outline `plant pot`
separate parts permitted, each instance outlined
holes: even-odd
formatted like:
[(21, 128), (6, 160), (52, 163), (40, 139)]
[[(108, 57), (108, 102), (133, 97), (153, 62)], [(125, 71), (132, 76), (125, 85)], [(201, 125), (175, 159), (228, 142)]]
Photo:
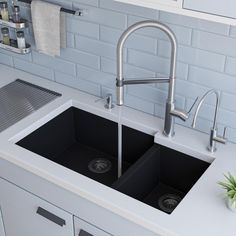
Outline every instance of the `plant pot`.
[(233, 200), (229, 198), (227, 198), (227, 205), (229, 209), (235, 212), (236, 212), (236, 200)]

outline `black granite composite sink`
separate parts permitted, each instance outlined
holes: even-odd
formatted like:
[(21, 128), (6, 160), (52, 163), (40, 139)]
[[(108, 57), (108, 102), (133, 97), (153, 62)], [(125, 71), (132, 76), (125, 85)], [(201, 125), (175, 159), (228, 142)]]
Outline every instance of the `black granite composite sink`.
[(84, 175), (90, 178), (149, 205), (170, 214), (175, 208), (204, 172), (208, 168), (209, 164), (205, 162), (154, 143), (154, 137), (124, 126), (123, 125), (122, 130), (123, 175), (118, 180), (117, 175), (118, 127), (117, 123), (111, 121), (81, 110), (73, 107), (71, 107), (17, 143), (20, 146), (72, 170)]
[[(118, 127), (117, 123), (108, 120), (92, 114), (73, 107), (71, 107), (17, 143), (20, 146), (55, 162), (61, 165), (86, 176), (106, 185), (111, 186), (117, 179), (118, 174), (117, 165), (118, 139)], [(141, 157), (143, 153), (153, 145), (153, 137), (138, 131), (123, 126), (122, 130), (123, 134), (123, 170), (124, 172)]]
[(135, 164), (131, 166), (129, 170), (115, 183), (113, 184), (113, 188), (125, 194), (143, 202), (153, 207), (163, 211), (169, 214), (176, 208), (178, 204), (184, 197), (197, 181), (209, 166), (209, 163), (192, 157), (160, 145), (154, 144)]

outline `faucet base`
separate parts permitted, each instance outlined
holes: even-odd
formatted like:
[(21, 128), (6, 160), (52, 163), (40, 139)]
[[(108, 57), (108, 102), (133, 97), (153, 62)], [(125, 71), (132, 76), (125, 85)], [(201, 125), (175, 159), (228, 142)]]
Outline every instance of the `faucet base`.
[(169, 102), (168, 99), (166, 103), (165, 120), (164, 129), (163, 133), (165, 136), (170, 138), (174, 136), (174, 118), (175, 120), (174, 116), (171, 115), (171, 111), (173, 110), (174, 104)]
[(162, 133), (163, 135), (169, 138), (171, 138), (175, 136), (175, 132), (171, 133), (172, 134), (167, 134), (165, 131), (165, 129)]
[(212, 153), (214, 153), (216, 150), (217, 152), (217, 148), (209, 145), (208, 144), (207, 149), (208, 151)]
[(217, 129), (215, 128), (211, 128), (210, 133), (210, 138), (209, 143), (207, 147), (207, 150), (212, 153), (216, 151), (216, 143), (214, 139), (215, 139), (216, 136), (217, 138)]

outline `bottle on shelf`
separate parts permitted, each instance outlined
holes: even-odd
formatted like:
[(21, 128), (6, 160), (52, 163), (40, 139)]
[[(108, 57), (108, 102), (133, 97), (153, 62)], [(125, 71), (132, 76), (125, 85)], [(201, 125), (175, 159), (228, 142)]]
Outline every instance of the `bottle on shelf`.
[(12, 11), (12, 19), (14, 23), (20, 23), (21, 22), (20, 13), (20, 7), (16, 5), (14, 5)]
[(23, 31), (17, 31), (16, 36), (17, 34), (17, 46), (19, 49), (23, 49), (26, 48), (26, 44), (25, 40), (24, 33)]
[(3, 27), (2, 29), (1, 27), (2, 39), (2, 43), (6, 45), (10, 45), (10, 44), (9, 29), (7, 27)]
[(2, 20), (7, 21), (9, 21), (9, 17), (8, 4), (7, 2), (1, 2), (0, 5), (0, 11), (2, 19)]

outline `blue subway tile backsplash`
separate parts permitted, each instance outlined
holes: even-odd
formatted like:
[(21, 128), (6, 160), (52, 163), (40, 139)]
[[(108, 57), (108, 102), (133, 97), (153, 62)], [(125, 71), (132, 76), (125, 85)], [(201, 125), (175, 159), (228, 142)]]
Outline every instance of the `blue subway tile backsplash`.
[[(176, 99), (179, 107), (185, 109), (190, 107), (196, 96), (201, 96), (208, 90), (213, 88), (219, 91), (221, 98), (218, 129), (222, 132), (224, 125), (229, 127), (227, 135), (229, 140), (236, 143), (236, 28), (229, 25), (221, 24), (146, 8), (119, 3), (112, 0), (48, 0), (53, 3), (58, 3), (63, 6), (86, 9), (88, 14), (82, 17), (67, 15), (67, 49), (62, 49), (60, 57), (53, 58), (37, 53), (34, 46), (33, 31), (32, 26), (25, 32), (27, 38), (32, 43), (33, 53), (23, 56), (0, 50), (0, 63), (20, 69), (77, 89), (99, 96), (104, 96), (108, 91), (115, 95), (116, 63), (116, 46), (118, 38), (127, 27), (138, 21), (150, 19), (158, 20), (168, 25), (175, 32), (178, 42), (178, 53)], [(170, 45), (167, 38), (161, 31), (151, 28), (146, 28), (138, 31), (129, 38), (125, 46), (124, 54), (125, 62), (124, 70), (126, 78), (145, 77), (154, 77), (160, 75), (168, 76), (170, 59)], [(167, 86), (163, 84), (156, 85), (138, 85), (127, 87), (125, 91), (125, 104), (131, 107), (156, 116), (164, 117), (164, 109), (167, 92)], [(212, 124), (215, 100), (213, 96), (208, 98), (200, 113), (197, 128), (203, 132), (208, 132)], [(30, 9), (25, 5), (21, 5), (21, 13), (23, 17), (31, 21)], [(177, 120), (179, 124), (190, 127), (192, 119), (185, 123)]]

